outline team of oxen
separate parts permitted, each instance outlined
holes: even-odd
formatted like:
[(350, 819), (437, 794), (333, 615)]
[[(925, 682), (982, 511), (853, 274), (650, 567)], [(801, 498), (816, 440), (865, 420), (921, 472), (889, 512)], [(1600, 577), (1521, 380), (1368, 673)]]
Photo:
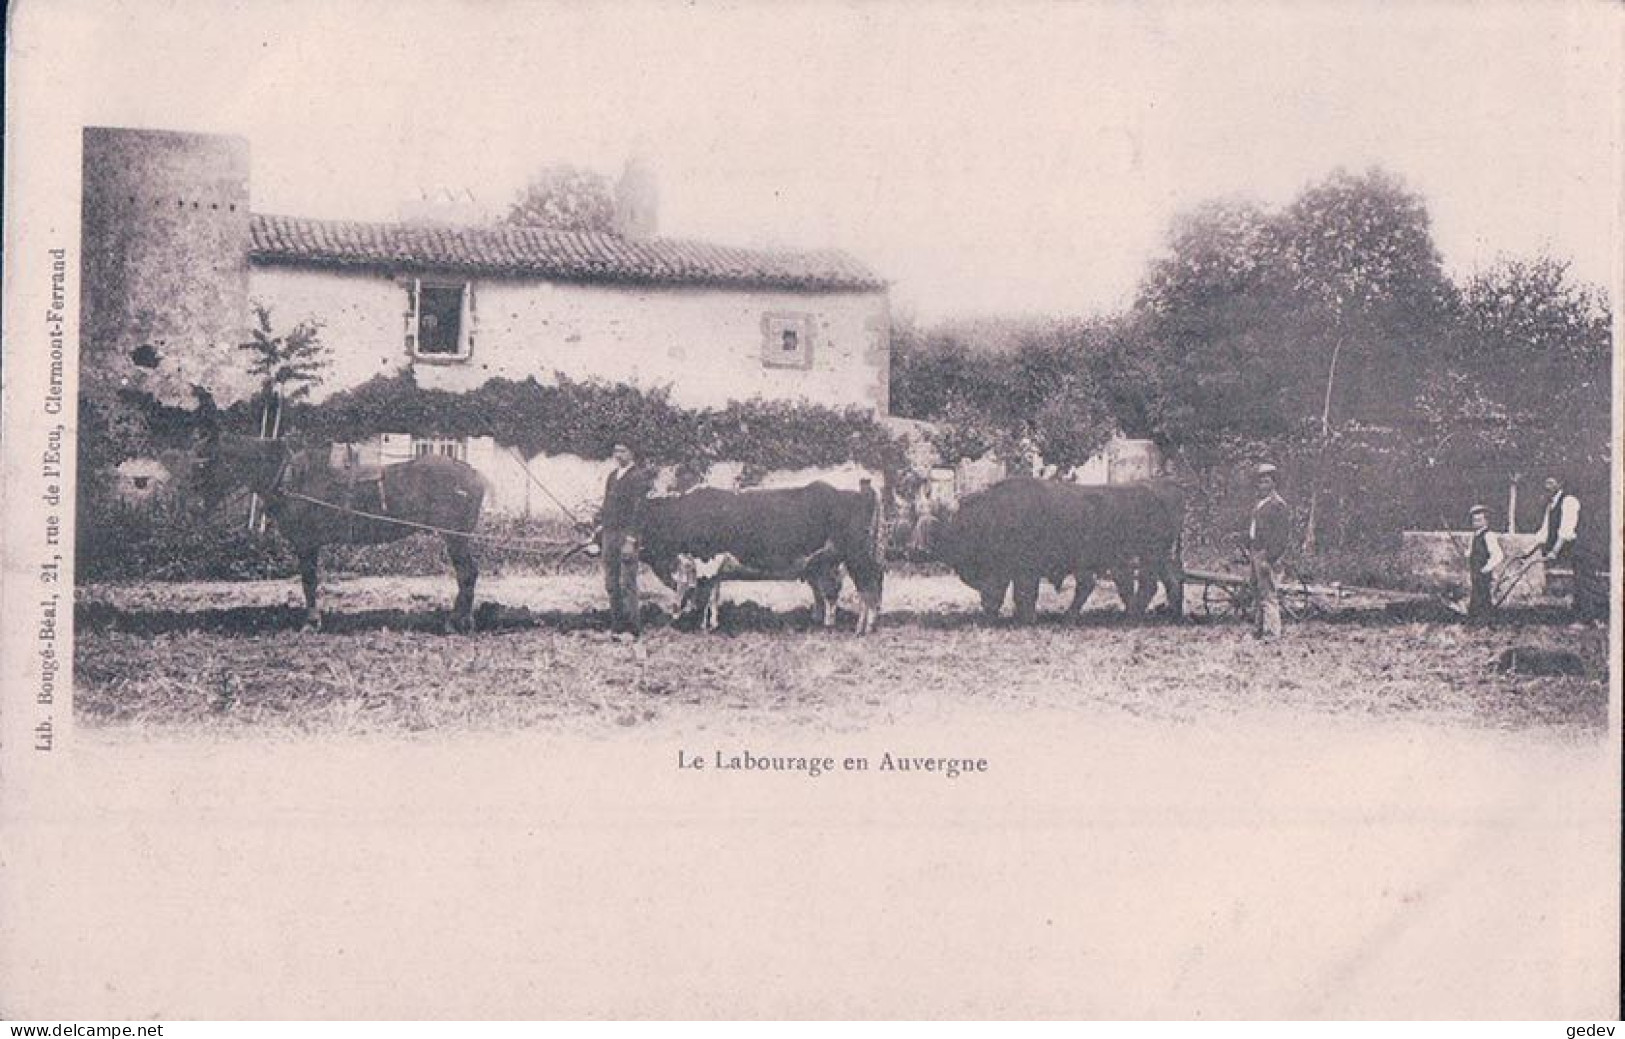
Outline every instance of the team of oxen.
[[(1171, 481), (1091, 486), (1016, 476), (965, 498), (937, 538), (935, 555), (978, 592), (985, 615), (998, 616), (1012, 588), (1017, 622), (1034, 621), (1040, 586), (1046, 579), (1059, 591), (1069, 576), (1076, 584), (1068, 613), (1078, 614), (1101, 576), (1112, 578), (1129, 615), (1143, 615), (1161, 585), (1170, 613), (1179, 615), (1184, 600), (1179, 541), (1183, 519), (1183, 494)], [(680, 593), (683, 612), (697, 612), (705, 629), (715, 629), (721, 585), (726, 580), (801, 579), (813, 588), (815, 616), (833, 626), (844, 571), (852, 577), (861, 601), (857, 633), (870, 632), (878, 619), (884, 570), (879, 499), (871, 487), (850, 493), (817, 483), (798, 489), (732, 492), (708, 489), (651, 501), (645, 518), (644, 560), (663, 581)]]
[[(1050, 581), (1059, 592), (1069, 576), (1077, 586), (1068, 612), (1078, 614), (1100, 577), (1112, 578), (1130, 615), (1143, 614), (1161, 583), (1171, 614), (1179, 615), (1183, 602), (1180, 543), (1184, 501), (1178, 487), (1167, 480), (1096, 487), (1016, 476), (965, 498), (936, 536), (933, 554), (978, 592), (984, 613), (997, 617), (1011, 588), (1018, 622), (1033, 621), (1041, 582)], [(884, 573), (884, 511), (877, 490), (866, 479), (858, 491), (843, 491), (819, 481), (800, 488), (730, 491), (708, 488), (646, 500), (639, 536), (642, 563), (679, 594), (682, 615), (697, 614), (704, 629), (716, 628), (723, 582), (743, 580), (800, 580), (811, 586), (817, 622), (833, 627), (844, 575), (852, 577), (860, 602), (857, 632), (869, 633), (879, 620)], [(466, 464), (432, 456), (370, 470), (347, 472), (331, 469), (321, 451), (294, 451), (283, 441), (220, 434), (203, 450), (201, 485), (208, 499), (220, 500), (231, 486), (256, 491), (299, 559), (309, 627), (321, 625), (316, 599), (318, 550), (327, 543), (382, 543), (427, 530), (442, 534), (457, 575), (458, 593), (447, 628), (472, 631), (478, 521), (485, 492), (484, 478)]]

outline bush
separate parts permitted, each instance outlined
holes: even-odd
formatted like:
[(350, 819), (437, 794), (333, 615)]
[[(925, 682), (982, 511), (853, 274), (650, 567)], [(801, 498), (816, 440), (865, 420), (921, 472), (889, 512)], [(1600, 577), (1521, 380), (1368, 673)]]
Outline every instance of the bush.
[(175, 504), (155, 508), (134, 506), (92, 494), (81, 500), (76, 537), (76, 572), (80, 580), (110, 581), (147, 579), (168, 580), (240, 580), (287, 577), (297, 573), (296, 559), (280, 537), (248, 531), (245, 510), (205, 512)]
[[(85, 511), (77, 533), (77, 570), (81, 579), (94, 581), (155, 580), (242, 580), (291, 578), (297, 574), (297, 560), (272, 521), (263, 533), (247, 530), (245, 508), (230, 507), (207, 513), (172, 503), (154, 507), (139, 507), (108, 499)], [(488, 515), (480, 522), (478, 554), (482, 573), (553, 573), (565, 551), (582, 540), (567, 522)], [(419, 576), (449, 573), (449, 564), (441, 535), (420, 532), (397, 541), (373, 545), (333, 545), (323, 548), (322, 573), (358, 576)], [(568, 569), (592, 568), (590, 558), (578, 554)]]

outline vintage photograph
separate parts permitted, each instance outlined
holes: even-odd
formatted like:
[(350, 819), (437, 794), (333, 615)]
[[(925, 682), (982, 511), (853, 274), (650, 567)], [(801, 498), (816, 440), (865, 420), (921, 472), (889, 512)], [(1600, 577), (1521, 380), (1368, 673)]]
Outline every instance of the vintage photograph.
[(5, 861), (0, 861), (0, 1016), (35, 1019), (544, 1018), (1608, 1019), (1619, 1015), (1620, 876), (1615, 313), (1620, 301), (1621, 13), (1605, 3), (1382, 5), (392, 2), (72, 2), (14, 4), (7, 65)]

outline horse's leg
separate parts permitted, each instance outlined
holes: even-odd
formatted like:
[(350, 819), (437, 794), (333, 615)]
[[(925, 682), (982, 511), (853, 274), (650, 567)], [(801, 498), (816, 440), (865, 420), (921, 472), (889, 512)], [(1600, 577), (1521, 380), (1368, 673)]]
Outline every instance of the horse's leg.
[(298, 560), (306, 607), (305, 630), (316, 631), (321, 630), (321, 616), (317, 606), (319, 546), (311, 546), (298, 549)]
[(451, 616), (448, 620), (448, 631), (472, 632), (474, 628), (472, 611), (475, 585), (478, 574), (477, 560), (471, 543), (468, 538), (458, 535), (446, 535), (445, 540), (448, 553), (455, 571), (458, 589)]

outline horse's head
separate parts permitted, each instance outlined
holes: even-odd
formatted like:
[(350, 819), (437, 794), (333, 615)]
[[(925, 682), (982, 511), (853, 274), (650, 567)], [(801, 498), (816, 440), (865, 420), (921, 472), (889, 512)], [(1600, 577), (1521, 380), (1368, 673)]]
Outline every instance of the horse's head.
[(287, 448), (282, 442), (228, 433), (216, 433), (206, 438), (199, 446), (194, 481), (206, 507), (214, 508), (239, 486), (264, 494), (274, 488), (287, 458)]

